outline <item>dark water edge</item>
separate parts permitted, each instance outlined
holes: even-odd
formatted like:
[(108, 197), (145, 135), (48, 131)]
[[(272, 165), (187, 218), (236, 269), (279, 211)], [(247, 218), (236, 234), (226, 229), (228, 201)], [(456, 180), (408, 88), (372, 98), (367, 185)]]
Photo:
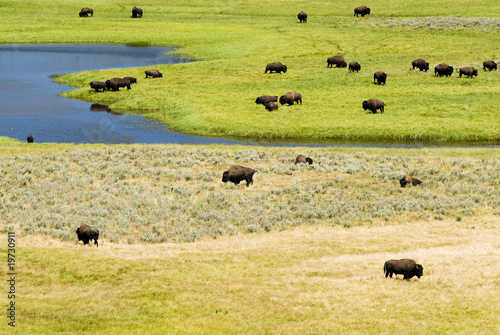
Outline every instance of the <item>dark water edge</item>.
[(293, 147), (355, 147), (408, 148), (457, 147), (498, 148), (500, 143), (485, 142), (439, 143), (428, 141), (404, 141), (322, 140), (281, 139), (273, 140), (258, 138), (214, 137), (193, 136), (171, 131), (164, 125), (159, 122), (145, 118), (139, 114), (122, 114), (111, 111), (107, 107), (62, 97), (58, 94), (73, 88), (54, 83), (52, 76), (67, 73), (104, 69), (138, 67), (191, 62), (170, 53), (176, 48), (170, 47), (144, 47), (141, 43), (136, 46), (105, 44), (52, 44), (50, 45), (0, 45), (0, 135), (25, 141), (28, 134), (33, 134), (36, 143), (90, 143), (129, 144), (133, 143), (154, 144), (216, 144)]

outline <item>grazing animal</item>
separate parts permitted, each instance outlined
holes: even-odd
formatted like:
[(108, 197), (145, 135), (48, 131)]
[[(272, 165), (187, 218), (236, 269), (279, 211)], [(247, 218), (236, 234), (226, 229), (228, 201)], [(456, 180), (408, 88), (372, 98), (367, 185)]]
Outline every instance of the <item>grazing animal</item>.
[(137, 79), (134, 77), (124, 77), (123, 79), (129, 80), (131, 84), (137, 84)]
[(143, 14), (143, 10), (142, 9), (135, 6), (134, 6), (132, 10), (132, 18), (141, 18)]
[(467, 67), (463, 67), (459, 69), (459, 77), (461, 77), (463, 75), (467, 76), (469, 78), (473, 78), (471, 77), (476, 76), (477, 78), (478, 72), (476, 68), (468, 66)]
[(352, 61), (354, 62), (349, 63), (349, 71), (355, 72), (354, 71), (358, 72), (361, 68), (360, 64), (356, 61)]
[(301, 24), (303, 22), (306, 23), (307, 23), (307, 14), (305, 12), (301, 11), (298, 15), (298, 18)]
[(302, 155), (301, 154), (297, 156), (294, 164), (303, 163), (309, 163), (307, 164), (311, 165), (313, 164), (313, 160), (309, 157)]
[(419, 279), (423, 274), (423, 266), (417, 263), (412, 259), (404, 259), (396, 260), (392, 259), (394, 260), (389, 260), (384, 263), (384, 272), (386, 279), (389, 275), (392, 279), (392, 275), (395, 274), (395, 275), (402, 274), (404, 277), (404, 279), (410, 279), (416, 275)]
[(34, 142), (34, 138), (31, 134), (27, 136), (27, 141), (28, 143), (32, 143)]
[(497, 63), (495, 61), (491, 60), (489, 61), (484, 61), (483, 64), (483, 70), (484, 70), (488, 69), (489, 71), (496, 70), (497, 70)]
[(107, 85), (106, 82), (97, 81), (93, 81), (89, 83), (90, 87), (96, 91), (94, 92), (98, 92), (101, 88), (103, 91), (103, 92), (107, 89)]
[(277, 96), (263, 95), (259, 97), (258, 96), (255, 102), (257, 104), (261, 104), (265, 106), (267, 103), (272, 102), (276, 102), (278, 101), (278, 97)]
[(426, 73), (429, 69), (429, 63), (424, 60), (425, 59), (420, 58), (412, 61), (412, 69), (418, 68), (421, 71), (425, 71)]
[(256, 171), (250, 168), (236, 165), (237, 166), (231, 166), (228, 170), (223, 172), (222, 182), (226, 183), (229, 181), (235, 184), (239, 184), (241, 180), (246, 180), (246, 184), (247, 188), (250, 184), (253, 184), (253, 176)]
[(401, 187), (406, 187), (407, 184), (412, 184), (412, 186), (415, 186), (419, 185), (423, 183), (422, 181), (416, 178), (406, 175), (401, 179), (399, 180)]
[(112, 78), (106, 81), (106, 83), (107, 90), (110, 91), (108, 90), (118, 91), (120, 87), (127, 87), (128, 91), (129, 90), (132, 88), (130, 87), (131, 83), (130, 80), (121, 78)]
[(89, 244), (89, 240), (94, 240), (94, 244), (98, 247), (98, 241), (99, 233), (98, 229), (84, 224), (80, 226), (80, 227), (76, 229), (76, 233), (79, 241), (83, 241), (84, 245)]
[(82, 17), (88, 17), (89, 13), (90, 14), (92, 18), (93, 16), (93, 9), (91, 8), (87, 8), (85, 7), (84, 9), (83, 7), (79, 13), (79, 16)]
[(454, 70), (452, 66), (450, 66), (445, 63), (440, 63), (442, 64), (438, 64), (435, 68), (435, 76), (445, 76), (447, 77), (452, 75)]
[(364, 110), (365, 110), (369, 109), (371, 112), (375, 114), (378, 108), (382, 114), (383, 112), (384, 114), (384, 106), (386, 106), (384, 102), (380, 100), (374, 99), (370, 99), (366, 101), (363, 101), (362, 105)]
[(384, 84), (385, 86), (386, 82), (387, 74), (383, 71), (378, 71), (374, 73), (374, 84), (376, 83), (379, 85)]
[(265, 109), (269, 111), (278, 110), (278, 103), (276, 102), (269, 102), (265, 104)]
[(293, 105), (297, 100), (297, 105), (299, 101), (301, 105), (302, 103), (302, 96), (300, 93), (296, 92), (288, 92), (284, 95), (280, 96), (279, 102), (283, 105), (284, 104)]
[(333, 65), (336, 65), (337, 68), (343, 68), (347, 67), (347, 64), (343, 56), (341, 55), (337, 55), (335, 56), (329, 57), (327, 60), (327, 67), (333, 67)]
[(365, 6), (359, 6), (361, 7), (356, 7), (354, 10), (354, 16), (357, 17), (360, 15), (363, 17), (366, 15), (370, 14), (370, 8), (369, 8)]
[(163, 74), (158, 71), (157, 69), (152, 69), (154, 70), (146, 70), (145, 72), (146, 78), (150, 77), (155, 78), (163, 77)]
[(281, 62), (273, 62), (275, 63), (271, 63), (267, 64), (265, 72), (266, 74), (269, 70), (269, 73), (275, 72), (278, 73), (282, 73), (280, 72), (286, 73), (287, 71), (287, 66), (282, 64)]

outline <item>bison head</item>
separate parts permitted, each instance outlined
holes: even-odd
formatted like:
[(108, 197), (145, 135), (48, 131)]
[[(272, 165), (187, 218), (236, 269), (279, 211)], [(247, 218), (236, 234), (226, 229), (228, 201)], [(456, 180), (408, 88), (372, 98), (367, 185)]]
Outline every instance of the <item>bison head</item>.
[(287, 71), (287, 66), (285, 65), (283, 65), (282, 69), (283, 73), (286, 73)]
[(366, 14), (370, 14), (370, 8), (367, 7), (365, 12)]
[(428, 71), (429, 69), (429, 63), (426, 62), (424, 67), (425, 71)]
[(423, 277), (423, 266), (419, 264), (416, 264), (414, 271), (415, 274), (419, 279), (422, 275)]
[(307, 156), (306, 161), (309, 165), (312, 165), (313, 164), (313, 160), (310, 158), (308, 157)]
[(261, 98), (262, 97), (257, 97), (255, 101), (256, 104), (261, 104), (262, 103)]
[(403, 176), (403, 178), (399, 180), (401, 187), (405, 187), (407, 184), (407, 182), (405, 178)]
[(226, 183), (227, 182), (229, 181), (229, 171), (224, 171), (226, 172), (223, 172), (222, 182)]
[(281, 97), (280, 95), (279, 101), (281, 105), (282, 103), (282, 105), (286, 103), (286, 98), (283, 94)]
[(368, 109), (368, 105), (367, 107), (368, 101), (363, 101), (362, 105), (364, 110)]

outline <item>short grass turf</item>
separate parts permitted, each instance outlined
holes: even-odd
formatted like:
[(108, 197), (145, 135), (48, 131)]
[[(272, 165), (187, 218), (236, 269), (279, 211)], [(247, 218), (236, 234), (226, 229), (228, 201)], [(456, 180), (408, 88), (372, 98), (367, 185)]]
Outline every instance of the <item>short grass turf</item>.
[[(353, 16), (354, 4), (349, 1), (314, 1), (293, 3), (274, 1), (190, 1), (171, 4), (160, 1), (144, 1), (139, 5), (145, 11), (142, 19), (130, 19), (131, 9), (137, 3), (118, 1), (92, 1), (84, 5), (94, 8), (94, 17), (78, 18), (81, 2), (71, 1), (5, 1), (0, 12), (0, 43), (123, 43), (179, 46), (177, 53), (199, 62), (154, 66), (165, 75), (160, 79), (144, 79), (144, 68), (112, 69), (63, 75), (55, 81), (79, 88), (62, 94), (67, 97), (109, 105), (113, 109), (159, 120), (174, 130), (197, 135), (258, 138), (272, 140), (287, 138), (302, 141), (328, 140), (378, 142), (387, 141), (446, 143), (482, 143), (497, 144), (500, 138), (500, 123), (498, 119), (500, 72), (483, 72), (482, 61), (499, 60), (500, 30), (500, 8), (494, 0), (471, 4), (467, 1), (420, 1), (417, 7), (405, 1), (380, 1), (370, 5), (371, 14), (363, 18)], [(129, 91), (89, 93), (89, 81), (134, 75), (140, 82)], [(303, 105), (281, 106), (277, 112), (269, 112), (255, 102), (256, 97), (266, 94), (280, 96), (289, 91), (297, 91), (303, 95)], [(443, 62), (455, 67), (474, 66), (480, 70), (476, 78), (460, 78), (456, 72), (450, 77), (434, 77), (433, 67)], [(347, 62), (358, 61), (361, 65), (360, 73), (349, 73), (347, 68), (327, 68), (326, 58), (338, 54), (344, 55)], [(362, 109), (362, 101), (375, 97), (387, 103), (384, 114), (372, 114)], [(289, 67), (286, 74), (264, 74), (265, 65), (279, 60)], [(410, 70), (412, 59), (425, 58), (430, 64), (429, 73)], [(388, 75), (386, 85), (373, 85), (373, 73), (383, 69)], [(297, 13), (302, 10), (308, 13), (308, 23), (298, 24)]]

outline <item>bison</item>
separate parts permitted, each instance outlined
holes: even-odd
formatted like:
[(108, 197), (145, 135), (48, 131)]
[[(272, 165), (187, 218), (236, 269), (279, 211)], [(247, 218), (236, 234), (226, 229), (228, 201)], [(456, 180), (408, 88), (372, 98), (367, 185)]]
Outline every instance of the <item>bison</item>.
[(387, 74), (383, 71), (378, 71), (374, 73), (374, 84), (376, 83), (379, 85), (384, 84), (385, 86), (386, 82)]
[(370, 8), (369, 8), (365, 6), (359, 6), (361, 7), (356, 7), (354, 10), (354, 16), (357, 17), (360, 15), (363, 17), (366, 15), (370, 14)]
[(131, 83), (130, 80), (125, 79), (121, 78), (112, 78), (106, 81), (106, 83), (107, 90), (110, 91), (108, 90), (118, 91), (120, 87), (127, 87), (128, 91), (129, 90), (132, 88), (130, 87)]
[(467, 67), (463, 67), (459, 69), (459, 77), (461, 77), (463, 75), (467, 76), (469, 78), (473, 78), (471, 77), (476, 76), (477, 78), (478, 72), (476, 68), (468, 66)]
[(27, 143), (32, 143), (34, 142), (34, 138), (31, 134), (27, 136)]
[(401, 187), (405, 187), (408, 184), (412, 184), (412, 186), (416, 186), (422, 184), (422, 181), (416, 178), (412, 177), (408, 175), (406, 175), (401, 179), (399, 180)]
[(404, 279), (410, 279), (416, 275), (419, 279), (423, 274), (423, 265), (417, 264), (414, 260), (410, 259), (401, 259), (399, 260), (389, 260), (384, 263), (384, 272), (386, 279), (389, 275), (392, 279), (393, 274), (397, 275), (400, 274), (404, 275)]
[(426, 73), (429, 69), (429, 63), (424, 60), (425, 59), (420, 58), (412, 61), (412, 69), (418, 68), (421, 71), (425, 71)]
[(301, 154), (296, 157), (295, 162), (294, 164), (303, 163), (309, 163), (307, 164), (311, 165), (313, 164), (313, 160), (309, 157), (302, 155)]
[(265, 104), (265, 109), (269, 111), (278, 110), (278, 103), (273, 101), (274, 102), (269, 102)]
[(98, 242), (99, 232), (97, 228), (91, 227), (87, 225), (84, 224), (80, 226), (80, 227), (76, 229), (76, 233), (78, 237), (78, 241), (83, 241), (84, 245), (89, 244), (89, 240), (94, 240), (94, 244), (98, 247)]
[(266, 74), (269, 70), (269, 73), (275, 72), (278, 73), (282, 73), (280, 72), (286, 73), (287, 71), (287, 66), (282, 64), (281, 62), (273, 62), (275, 63), (271, 63), (267, 64), (265, 71)]
[(348, 70), (354, 72), (354, 71), (358, 72), (361, 68), (360, 64), (356, 61), (352, 61), (354, 62), (349, 63), (349, 67)]
[(146, 77), (145, 78), (151, 77), (154, 78), (158, 78), (163, 77), (163, 74), (158, 71), (157, 69), (152, 69), (154, 70), (146, 70), (145, 73)]
[(452, 75), (454, 70), (452, 66), (450, 66), (445, 63), (440, 63), (442, 64), (438, 64), (435, 68), (435, 76), (447, 76), (447, 77)]
[(106, 82), (97, 81), (93, 81), (89, 83), (90, 87), (96, 91), (94, 92), (98, 92), (101, 88), (103, 91), (103, 92), (107, 89), (107, 85)]
[(382, 114), (383, 112), (384, 114), (384, 106), (386, 106), (384, 102), (380, 100), (374, 99), (370, 99), (366, 101), (363, 101), (362, 105), (364, 110), (365, 110), (369, 109), (371, 112), (375, 114), (378, 108)]
[(327, 60), (327, 67), (333, 67), (333, 65), (334, 65), (339, 68), (343, 68), (347, 67), (347, 64), (343, 56), (341, 55), (337, 55), (335, 56), (329, 57)]
[(123, 77), (123, 79), (129, 80), (131, 84), (137, 84), (137, 79), (134, 77)]
[(134, 6), (132, 10), (132, 18), (141, 18), (143, 14), (143, 10), (142, 9), (135, 6)]
[(88, 17), (89, 13), (90, 14), (92, 18), (93, 16), (93, 9), (91, 8), (87, 8), (85, 7), (84, 9), (83, 7), (79, 13), (79, 16), (82, 17)]
[(255, 103), (257, 104), (261, 104), (265, 106), (267, 103), (272, 102), (276, 102), (278, 101), (278, 97), (277, 96), (263, 95), (261, 96), (256, 98)]
[(279, 102), (283, 105), (284, 104), (293, 105), (297, 100), (297, 105), (299, 101), (301, 105), (302, 103), (302, 96), (300, 93), (296, 92), (288, 92), (284, 95), (280, 96)]
[(235, 184), (239, 184), (241, 180), (246, 180), (246, 184), (247, 188), (250, 184), (253, 184), (253, 176), (256, 171), (250, 168), (237, 165), (231, 166), (228, 170), (223, 172), (222, 182), (226, 183), (229, 181)]
[(301, 11), (298, 15), (298, 18), (301, 24), (303, 22), (306, 23), (307, 23), (307, 14), (305, 12)]
[(488, 69), (489, 71), (496, 70), (497, 70), (497, 63), (495, 61), (491, 60), (489, 61), (484, 61), (483, 64), (483, 70), (484, 70)]

